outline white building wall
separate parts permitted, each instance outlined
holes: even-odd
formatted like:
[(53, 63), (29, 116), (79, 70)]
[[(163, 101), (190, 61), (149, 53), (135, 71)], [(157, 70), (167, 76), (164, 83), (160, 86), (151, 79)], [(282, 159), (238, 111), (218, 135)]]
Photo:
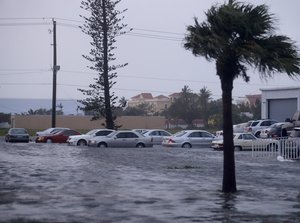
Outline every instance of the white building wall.
[(261, 111), (261, 115), (262, 119), (266, 119), (269, 113), (268, 108), (268, 100), (273, 99), (282, 99), (297, 98), (297, 110), (300, 110), (300, 87), (289, 87), (287, 88), (276, 88), (264, 89), (260, 89), (262, 92), (262, 99), (261, 104), (262, 102)]

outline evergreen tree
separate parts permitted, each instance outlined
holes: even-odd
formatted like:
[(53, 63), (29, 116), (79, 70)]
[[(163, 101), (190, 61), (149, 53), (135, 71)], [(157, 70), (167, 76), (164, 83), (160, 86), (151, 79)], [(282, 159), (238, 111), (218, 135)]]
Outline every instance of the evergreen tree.
[(85, 21), (84, 25), (80, 27), (85, 34), (89, 35), (92, 39), (91, 44), (92, 48), (90, 51), (89, 55), (82, 56), (92, 63), (90, 69), (97, 72), (97, 76), (95, 79), (95, 83), (89, 85), (89, 89), (78, 89), (88, 98), (78, 101), (83, 105), (79, 108), (94, 115), (93, 116), (92, 121), (104, 117), (106, 121), (105, 126), (107, 128), (112, 129), (116, 128), (114, 110), (116, 107), (117, 96), (111, 90), (116, 81), (117, 74), (116, 70), (127, 65), (127, 63), (119, 65), (113, 64), (114, 60), (116, 59), (113, 51), (116, 49), (115, 42), (116, 44), (116, 37), (126, 33), (124, 30), (128, 25), (121, 23), (125, 16), (121, 16), (127, 9), (120, 11), (116, 9), (117, 4), (122, 0), (86, 0), (81, 2), (81, 8), (82, 8), (90, 13), (90, 17), (82, 16)]

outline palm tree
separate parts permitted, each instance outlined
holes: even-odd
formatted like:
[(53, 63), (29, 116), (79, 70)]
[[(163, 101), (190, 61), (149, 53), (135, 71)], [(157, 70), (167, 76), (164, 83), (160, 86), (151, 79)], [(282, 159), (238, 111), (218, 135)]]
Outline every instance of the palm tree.
[(208, 128), (209, 109), (209, 103), (212, 98), (211, 99), (212, 94), (210, 90), (209, 90), (205, 87), (201, 88), (200, 91), (199, 96), (200, 112), (204, 121), (204, 124), (205, 128)]
[(236, 183), (235, 168), (232, 119), (232, 92), (234, 79), (241, 77), (248, 83), (249, 77), (246, 72), (248, 65), (258, 69), (262, 78), (266, 78), (272, 76), (276, 73), (285, 73), (290, 77), (294, 77), (299, 74), (300, 66), (300, 60), (297, 47), (291, 39), (283, 35), (275, 35), (274, 21), (275, 21), (274, 15), (270, 13), (268, 8), (265, 4), (256, 6), (239, 3), (234, 0), (229, 0), (229, 3), (225, 3), (221, 5), (213, 5), (206, 13), (207, 20), (200, 24), (197, 18), (194, 19), (195, 25), (188, 26), (184, 46), (187, 50), (191, 50), (195, 56), (204, 56), (208, 61), (215, 60), (216, 64), (216, 73), (219, 77), (221, 82), (223, 106), (224, 153), (223, 170), (223, 181), (222, 188), (223, 192), (237, 192)]

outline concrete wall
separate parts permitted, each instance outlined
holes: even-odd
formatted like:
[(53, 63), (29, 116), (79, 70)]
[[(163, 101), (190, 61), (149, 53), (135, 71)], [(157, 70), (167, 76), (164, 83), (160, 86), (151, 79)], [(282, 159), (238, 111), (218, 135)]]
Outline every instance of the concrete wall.
[[(149, 129), (153, 128), (164, 129), (165, 127), (165, 118), (160, 116), (122, 116), (117, 119), (117, 125), (122, 125), (121, 129), (133, 129), (138, 128), (145, 129), (143, 128)], [(105, 127), (101, 124), (106, 122), (103, 118), (102, 120), (91, 121), (92, 116), (56, 116), (56, 127), (67, 127), (73, 129), (81, 129), (88, 130), (98, 128), (103, 128)], [(19, 127), (29, 129), (46, 129), (51, 127), (51, 116), (45, 115), (12, 115), (11, 120), (11, 127)]]

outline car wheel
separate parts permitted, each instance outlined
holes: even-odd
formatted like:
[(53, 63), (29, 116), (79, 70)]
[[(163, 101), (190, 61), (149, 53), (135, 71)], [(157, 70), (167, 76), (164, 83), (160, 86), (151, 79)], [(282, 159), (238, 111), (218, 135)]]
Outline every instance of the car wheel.
[(84, 140), (80, 140), (77, 142), (77, 146), (86, 146), (87, 144), (88, 143)]
[(260, 138), (260, 132), (256, 132), (255, 135), (257, 138)]
[(135, 146), (138, 148), (144, 148), (146, 146), (142, 143), (139, 143)]
[(193, 146), (189, 143), (184, 143), (182, 146), (182, 148), (191, 148)]
[(234, 150), (241, 151), (242, 151), (242, 147), (240, 146), (234, 146)]
[(102, 142), (98, 144), (98, 147), (101, 148), (107, 148), (107, 144), (103, 142)]
[(52, 143), (52, 140), (51, 139), (47, 139), (46, 143)]

